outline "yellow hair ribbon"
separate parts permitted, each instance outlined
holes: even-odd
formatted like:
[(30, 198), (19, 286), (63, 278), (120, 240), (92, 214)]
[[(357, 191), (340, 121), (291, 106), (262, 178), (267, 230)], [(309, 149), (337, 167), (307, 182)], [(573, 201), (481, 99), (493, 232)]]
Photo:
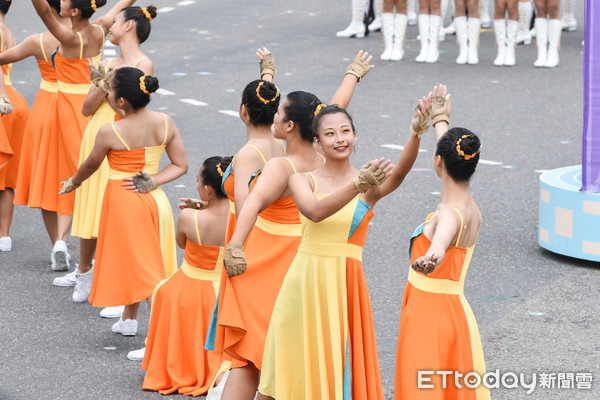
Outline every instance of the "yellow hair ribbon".
[(140, 82), (139, 85), (142, 92), (146, 94), (150, 95), (150, 92), (147, 90), (145, 81), (146, 75), (144, 75), (140, 77), (139, 82)]
[(280, 93), (278, 88), (276, 86), (277, 91), (275, 96), (271, 99), (268, 100), (263, 98), (260, 93), (260, 90), (261, 86), (266, 82), (262, 81), (258, 84), (256, 91), (257, 96), (261, 102), (262, 101), (264, 104), (268, 104), (270, 102), (274, 101), (279, 97)]

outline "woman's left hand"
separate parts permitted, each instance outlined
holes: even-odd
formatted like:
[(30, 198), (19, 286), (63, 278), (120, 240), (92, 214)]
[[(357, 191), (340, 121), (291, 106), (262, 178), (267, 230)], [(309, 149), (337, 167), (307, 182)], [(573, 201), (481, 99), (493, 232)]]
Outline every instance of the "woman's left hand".
[(423, 256), (418, 258), (411, 266), (414, 270), (423, 274), (427, 275), (434, 271), (438, 264), (439, 264), (440, 256), (436, 256), (435, 254), (431, 254), (431, 256)]

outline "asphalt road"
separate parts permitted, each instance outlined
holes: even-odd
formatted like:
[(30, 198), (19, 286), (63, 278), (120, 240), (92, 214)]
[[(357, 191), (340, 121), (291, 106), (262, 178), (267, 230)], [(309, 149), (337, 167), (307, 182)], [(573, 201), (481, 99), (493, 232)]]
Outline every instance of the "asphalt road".
[[(503, 69), (491, 65), (496, 54), (494, 32), (482, 31), (479, 66), (458, 66), (454, 62), (458, 52), (454, 35), (441, 44), (440, 63), (428, 65), (413, 62), (419, 49), (416, 26), (408, 29), (405, 60), (396, 63), (377, 60), (383, 46), (380, 32), (361, 39), (337, 39), (334, 34), (349, 23), (350, 2), (305, 0), (289, 2), (231, 0), (227, 1), (158, 1), (159, 13), (149, 40), (142, 47), (153, 59), (163, 94), (154, 95), (149, 108), (170, 113), (182, 133), (190, 163), (190, 173), (164, 187), (175, 209), (178, 197), (195, 194), (195, 172), (205, 158), (214, 155), (232, 155), (244, 144), (245, 130), (236, 114), (244, 85), (258, 76), (258, 65), (254, 53), (258, 46), (267, 46), (277, 58), (277, 83), (284, 94), (294, 90), (312, 91), (326, 102), (332, 97), (348, 63), (360, 48), (375, 54), (375, 69), (359, 84), (349, 110), (359, 132), (359, 143), (353, 163), (360, 165), (366, 160), (380, 156), (396, 159), (400, 152), (393, 147), (405, 143), (415, 101), (440, 81), (448, 85), (454, 103), (451, 125), (467, 127), (480, 135), (483, 145), (482, 160), (471, 186), (483, 215), (483, 225), (464, 291), (478, 320), (488, 371), (523, 373), (529, 382), (533, 373), (592, 373), (592, 389), (536, 389), (529, 395), (523, 387), (492, 390), (493, 399), (599, 399), (600, 360), (598, 286), (600, 279), (598, 264), (555, 255), (537, 246), (538, 212), (538, 179), (541, 171), (581, 163), (583, 84), (582, 73), (583, 3), (577, 2), (578, 31), (563, 34), (560, 66), (555, 69), (534, 69), (535, 45), (517, 47), (517, 66)], [(0, 399), (134, 399), (159, 398), (159, 394), (142, 391), (143, 370), (125, 357), (128, 350), (142, 348), (149, 314), (146, 305), (141, 309), (139, 336), (130, 339), (109, 332), (113, 320), (102, 320), (92, 305), (71, 303), (71, 289), (53, 287), (52, 281), (58, 274), (50, 270), (50, 246), (39, 211), (17, 206), (12, 228), (13, 251), (0, 254)], [(377, 206), (364, 253), (364, 264), (372, 298), (385, 396), (392, 400), (396, 342), (401, 302), (408, 269), (407, 255), (410, 233), (437, 204), (441, 183), (431, 168), (434, 140), (431, 132), (422, 143), (422, 153), (402, 186)], [(15, 1), (6, 19), (18, 41), (44, 28), (28, 1)], [(32, 104), (40, 79), (33, 59), (14, 65), (13, 84)], [(71, 254), (78, 259), (78, 238), (69, 241)]]

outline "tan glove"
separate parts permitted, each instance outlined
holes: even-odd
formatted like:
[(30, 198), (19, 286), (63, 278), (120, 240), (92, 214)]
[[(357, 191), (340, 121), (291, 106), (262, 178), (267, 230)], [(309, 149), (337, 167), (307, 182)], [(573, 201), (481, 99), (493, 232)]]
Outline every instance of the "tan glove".
[(140, 193), (147, 193), (154, 189), (156, 186), (154, 178), (146, 172), (140, 172), (131, 178), (136, 188)]
[(358, 175), (353, 182), (357, 189), (360, 193), (364, 193), (372, 187), (380, 185), (387, 179), (387, 177), (383, 169), (378, 166), (378, 165), (367, 162), (361, 168)]
[(208, 208), (209, 204), (207, 201), (204, 201), (200, 199), (190, 198), (186, 198), (184, 201), (184, 208), (189, 208), (193, 209), (200, 210)]
[(9, 98), (5, 95), (5, 96), (0, 97), (0, 115), (6, 115), (12, 113), (13, 109), (12, 103), (11, 102)]
[(445, 121), (449, 124), (450, 117), (451, 113), (451, 103), (449, 98), (447, 99), (442, 96), (436, 96), (432, 98), (431, 117), (432, 123), (434, 127), (437, 122)]
[(419, 258), (413, 263), (411, 267), (416, 271), (427, 275), (434, 271), (439, 262), (439, 258), (433, 254), (429, 257), (425, 256)]
[(355, 75), (358, 79), (359, 82), (369, 71), (373, 67), (365, 60), (361, 52), (360, 54), (356, 56), (353, 60), (347, 67), (345, 73), (346, 75), (349, 74)]
[(265, 53), (267, 54), (264, 54), (262, 59), (260, 62), (260, 77), (262, 78), (263, 75), (268, 74), (273, 75), (271, 76), (275, 77), (277, 70), (276, 72), (275, 65), (275, 60), (274, 56), (270, 53)]
[(90, 76), (92, 83), (96, 86), (100, 88), (107, 94), (109, 90), (110, 81), (114, 73), (114, 70), (110, 68), (106, 68), (101, 64), (97, 69), (94, 64), (90, 64)]
[(233, 277), (241, 274), (245, 272), (247, 267), (247, 263), (243, 251), (243, 243), (229, 243), (226, 247), (225, 252), (223, 258), (224, 265), (228, 276)]
[(75, 186), (73, 183), (71, 177), (67, 177), (64, 182), (61, 183), (63, 183), (63, 187), (60, 189), (59, 194), (66, 194), (71, 192), (78, 188), (81, 185)]
[[(428, 124), (431, 112), (428, 108), (424, 115), (422, 112), (421, 108), (418, 104), (413, 114), (412, 120), (410, 128), (410, 133), (415, 136), (419, 138), (430, 129)], [(421, 115), (420, 116), (418, 111), (421, 111)]]

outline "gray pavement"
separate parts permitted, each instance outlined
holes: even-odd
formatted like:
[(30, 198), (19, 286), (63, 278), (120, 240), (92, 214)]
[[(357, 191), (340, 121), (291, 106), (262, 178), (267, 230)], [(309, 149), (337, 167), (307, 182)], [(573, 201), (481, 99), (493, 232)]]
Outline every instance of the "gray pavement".
[[(528, 380), (532, 373), (592, 373), (592, 389), (539, 389), (528, 395), (523, 388), (492, 390), (493, 399), (599, 399), (600, 358), (598, 285), (600, 281), (598, 264), (555, 255), (537, 246), (538, 171), (581, 163), (583, 88), (582, 75), (583, 3), (576, 3), (580, 30), (562, 34), (561, 65), (554, 70), (533, 68), (535, 45), (517, 47), (517, 66), (505, 69), (491, 66), (496, 52), (493, 30), (481, 32), (480, 65), (460, 67), (453, 62), (458, 53), (454, 35), (441, 44), (440, 63), (427, 66), (413, 62), (418, 50), (416, 26), (408, 29), (405, 60), (395, 63), (378, 61), (382, 40), (379, 32), (362, 39), (337, 39), (334, 34), (349, 23), (350, 2), (207, 1), (156, 1), (159, 7), (173, 7), (170, 12), (159, 12), (150, 38), (143, 47), (153, 59), (161, 87), (173, 94), (154, 95), (150, 108), (171, 113), (182, 134), (190, 162), (190, 173), (164, 187), (174, 207), (179, 196), (195, 194), (195, 172), (205, 158), (212, 155), (232, 155), (244, 142), (244, 126), (231, 112), (237, 111), (244, 84), (258, 77), (258, 67), (254, 53), (258, 46), (266, 46), (276, 55), (278, 72), (276, 81), (283, 93), (306, 89), (328, 102), (340, 81), (347, 64), (360, 48), (375, 54), (375, 69), (358, 85), (350, 110), (360, 135), (354, 163), (381, 156), (397, 159), (399, 151), (385, 145), (402, 145), (407, 138), (411, 113), (417, 99), (441, 81), (449, 86), (453, 102), (452, 126), (466, 126), (480, 135), (484, 148), (481, 158), (498, 163), (480, 164), (471, 188), (485, 219), (464, 290), (478, 321), (488, 370), (526, 374)], [(0, 399), (120, 399), (159, 398), (159, 394), (142, 391), (143, 371), (125, 357), (128, 350), (142, 348), (149, 314), (145, 305), (140, 312), (140, 335), (130, 339), (109, 332), (113, 320), (103, 320), (90, 304), (72, 304), (70, 289), (51, 286), (56, 273), (50, 270), (50, 245), (38, 211), (17, 206), (12, 229), (13, 251), (0, 256)], [(440, 182), (430, 167), (434, 141), (432, 134), (423, 141), (423, 151), (401, 188), (378, 204), (363, 257), (373, 305), (384, 389), (387, 399), (393, 399), (395, 353), (401, 301), (407, 274), (408, 240), (412, 231), (438, 203)], [(6, 21), (19, 41), (43, 28), (28, 1), (14, 2)], [(13, 82), (31, 105), (40, 79), (34, 60), (14, 65)], [(71, 238), (69, 247), (75, 261), (78, 257), (78, 238)]]

